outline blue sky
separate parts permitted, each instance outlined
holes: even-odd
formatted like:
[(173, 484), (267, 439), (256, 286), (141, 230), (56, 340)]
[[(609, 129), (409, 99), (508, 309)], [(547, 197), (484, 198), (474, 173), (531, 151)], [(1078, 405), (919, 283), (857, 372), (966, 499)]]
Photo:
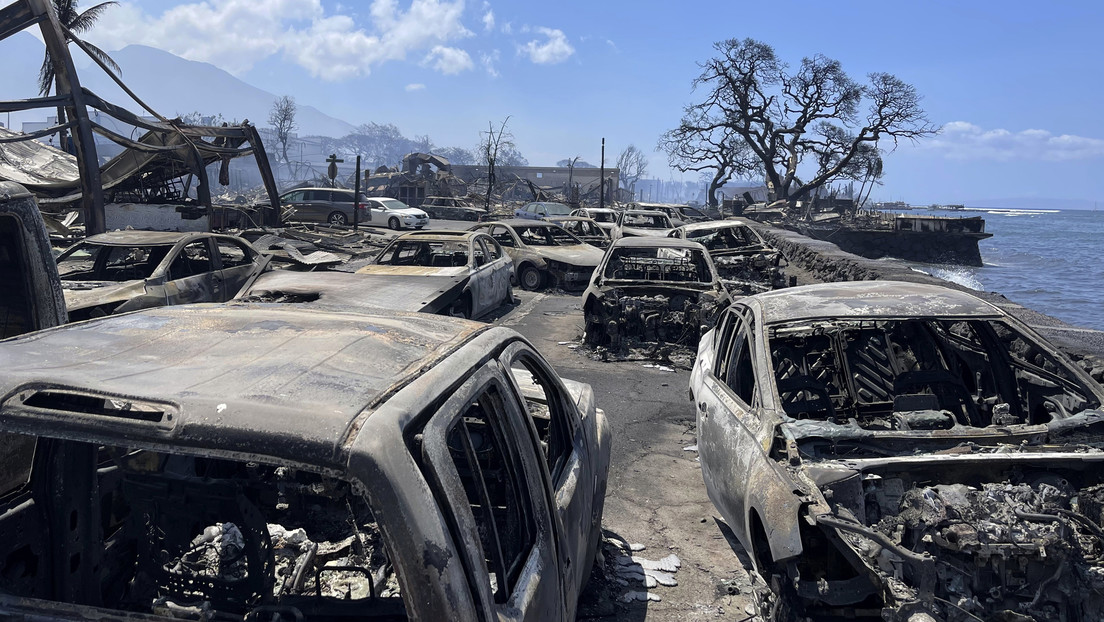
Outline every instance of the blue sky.
[(439, 144), (472, 147), (488, 122), (511, 116), (510, 126), (519, 147), (532, 164), (548, 165), (574, 154), (597, 164), (601, 137), (605, 136), (608, 163), (630, 142), (649, 152), (650, 174), (677, 179), (661, 153), (651, 153), (661, 132), (677, 124), (682, 106), (694, 99), (690, 84), (717, 39), (752, 37), (771, 44), (791, 65), (816, 52), (838, 59), (854, 78), (876, 71), (892, 73), (918, 88), (931, 121), (944, 127), (944, 134), (916, 145), (904, 144), (887, 157), (885, 184), (874, 196), (920, 203), (973, 201), (1014, 197), (1091, 201), (1104, 196), (1104, 126), (1100, 77), (1104, 53), (1104, 4), (1084, 2), (1049, 3), (1005, 2), (627, 2), (566, 0), (553, 3), (447, 0), (228, 0), (212, 1), (123, 0), (107, 12), (89, 39), (110, 51), (134, 42), (161, 48), (183, 57), (213, 63), (250, 83), (353, 123), (394, 123), (408, 136), (428, 134)]

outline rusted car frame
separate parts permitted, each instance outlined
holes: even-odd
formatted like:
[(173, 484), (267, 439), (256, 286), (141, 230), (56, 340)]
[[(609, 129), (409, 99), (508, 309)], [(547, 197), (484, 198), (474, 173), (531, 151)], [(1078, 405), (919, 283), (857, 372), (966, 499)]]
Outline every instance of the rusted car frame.
[(603, 255), (602, 251), (584, 242), (554, 223), (527, 219), (510, 219), (484, 223), (471, 227), (470, 231), (481, 231), (493, 237), (513, 259), (517, 281), (523, 289), (534, 291), (550, 285), (567, 290), (579, 290), (585, 287)]
[(701, 334), (712, 327), (720, 311), (732, 301), (731, 295), (721, 281), (705, 248), (698, 243), (674, 238), (631, 237), (620, 239), (611, 244), (584, 294), (585, 339), (588, 343), (620, 350), (631, 340), (689, 345), (696, 345)]
[(608, 233), (596, 222), (590, 218), (581, 216), (549, 216), (542, 219), (561, 226), (581, 240), (593, 246), (604, 249), (608, 247), (611, 241)]
[(114, 313), (158, 306), (206, 302), (224, 302), (233, 297), (249, 279), (267, 267), (268, 259), (257, 252), (249, 242), (239, 237), (219, 234), (140, 231), (116, 231), (89, 237), (62, 252), (57, 260), (70, 318), (75, 321)]
[(33, 194), (18, 184), (0, 181), (0, 291), (4, 292), (0, 299), (0, 339), (61, 324), (67, 321), (67, 313), (48, 235)]
[(869, 617), (889, 620), (1098, 619), (1104, 611), (1104, 591), (1095, 577), (1104, 575), (1104, 470), (1104, 390), (1038, 335), (999, 309), (965, 293), (929, 285), (861, 281), (794, 288), (743, 298), (732, 305), (713, 331), (703, 337), (689, 386), (697, 407), (700, 456), (707, 493), (777, 595), (765, 612), (779, 617)]
[(667, 236), (676, 226), (665, 212), (650, 210), (625, 210), (618, 213), (616, 222), (610, 234), (611, 239), (615, 241), (624, 237), (638, 237), (647, 236), (662, 237)]
[(0, 493), (0, 613), (43, 619), (262, 619), (276, 621), (349, 619), (574, 620), (576, 601), (596, 553), (609, 458), (609, 427), (588, 385), (561, 380), (529, 343), (510, 329), (421, 314), (340, 312), (291, 306), (232, 303), (158, 308), (102, 318), (0, 343), (5, 372), (0, 381), (0, 434), (5, 442), (32, 443), (34, 457)]

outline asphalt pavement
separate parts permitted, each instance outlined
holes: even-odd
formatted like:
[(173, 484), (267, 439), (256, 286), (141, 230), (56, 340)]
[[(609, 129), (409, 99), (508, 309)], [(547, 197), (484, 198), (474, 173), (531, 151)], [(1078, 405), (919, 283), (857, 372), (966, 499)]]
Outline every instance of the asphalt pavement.
[[(529, 339), (563, 377), (590, 383), (595, 392), (598, 406), (606, 412), (613, 431), (612, 457), (603, 523), (609, 539), (639, 550), (608, 544), (604, 547), (604, 565), (596, 569), (580, 604), (580, 619), (682, 621), (691, 620), (742, 620), (748, 618), (750, 580), (739, 555), (743, 553), (708, 499), (697, 459), (694, 408), (688, 396), (689, 371), (643, 361), (602, 363), (582, 346), (583, 321), (580, 296), (560, 293), (518, 292), (519, 302), (493, 321), (513, 328)], [(625, 578), (639, 565), (616, 559), (628, 553), (641, 563), (679, 560), (677, 570), (659, 576), (666, 582), (647, 589), (640, 581)]]

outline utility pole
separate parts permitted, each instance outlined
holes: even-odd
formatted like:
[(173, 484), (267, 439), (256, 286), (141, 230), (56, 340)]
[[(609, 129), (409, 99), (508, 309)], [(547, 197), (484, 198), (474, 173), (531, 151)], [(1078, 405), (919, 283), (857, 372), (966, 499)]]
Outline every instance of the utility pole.
[(604, 208), (604, 194), (605, 186), (604, 163), (604, 158), (605, 140), (603, 136), (601, 140), (601, 153), (600, 176), (600, 208)]
[(356, 157), (354, 195), (353, 222), (353, 228), (354, 232), (358, 231), (360, 207), (360, 191), (361, 157), (358, 153)]

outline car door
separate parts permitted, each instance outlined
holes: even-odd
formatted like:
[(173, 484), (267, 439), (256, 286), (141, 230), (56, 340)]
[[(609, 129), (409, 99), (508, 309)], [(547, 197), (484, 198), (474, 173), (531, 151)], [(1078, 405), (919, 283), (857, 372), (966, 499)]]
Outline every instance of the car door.
[[(529, 415), (544, 458), (553, 494), (553, 506), (560, 537), (559, 555), (561, 567), (568, 578), (567, 584), (571, 590), (582, 585), (590, 569), (587, 565), (591, 548), (597, 543), (592, 541), (596, 521), (600, 521), (596, 496), (598, 477), (596, 459), (589, 450), (597, 445), (591, 427), (582, 425), (577, 407), (557, 375), (540, 356), (526, 344), (517, 342), (507, 347), (499, 359), (516, 385), (521, 407)], [(568, 592), (568, 603), (574, 603), (574, 593)]]
[(472, 236), (468, 241), (469, 269), (470, 273), (469, 282), (469, 290), (472, 301), (472, 317), (479, 317), (495, 306), (497, 300), (495, 296), (491, 262), (485, 248), (480, 239), (483, 236)]
[(444, 510), (450, 515), (454, 540), (462, 549), (474, 598), (496, 619), (509, 622), (554, 620), (565, 621), (564, 585), (557, 552), (557, 542), (543, 462), (527, 416), (521, 411), (514, 384), (507, 379), (496, 360), (479, 366), (428, 421), (420, 437), (422, 461)]
[(221, 276), (212, 258), (212, 240), (207, 236), (175, 247), (165, 261), (169, 261), (164, 288), (166, 304), (182, 304), (223, 301), (223, 286)]
[(218, 301), (223, 302), (232, 299), (249, 279), (260, 269), (259, 256), (253, 248), (243, 241), (218, 236), (214, 241), (216, 245), (221, 277), (220, 296)]
[(511, 279), (514, 271), (512, 261), (494, 239), (488, 236), (480, 238), (488, 258), (494, 292), (493, 297), (495, 307), (503, 301), (510, 302), (505, 300), (510, 288)]
[(746, 525), (748, 475), (751, 461), (763, 458), (763, 451), (758, 445), (760, 394), (755, 381), (755, 357), (757, 346), (752, 338), (751, 313), (744, 307), (735, 304), (726, 313), (718, 328), (714, 362), (711, 370), (702, 374), (701, 388), (696, 396), (698, 413), (699, 455), (708, 493), (713, 502), (739, 536)]
[(306, 209), (305, 200), (306, 191), (302, 190), (296, 190), (283, 194), (280, 199), (281, 209), (282, 207), (281, 221), (296, 220), (303, 219), (302, 210)]

